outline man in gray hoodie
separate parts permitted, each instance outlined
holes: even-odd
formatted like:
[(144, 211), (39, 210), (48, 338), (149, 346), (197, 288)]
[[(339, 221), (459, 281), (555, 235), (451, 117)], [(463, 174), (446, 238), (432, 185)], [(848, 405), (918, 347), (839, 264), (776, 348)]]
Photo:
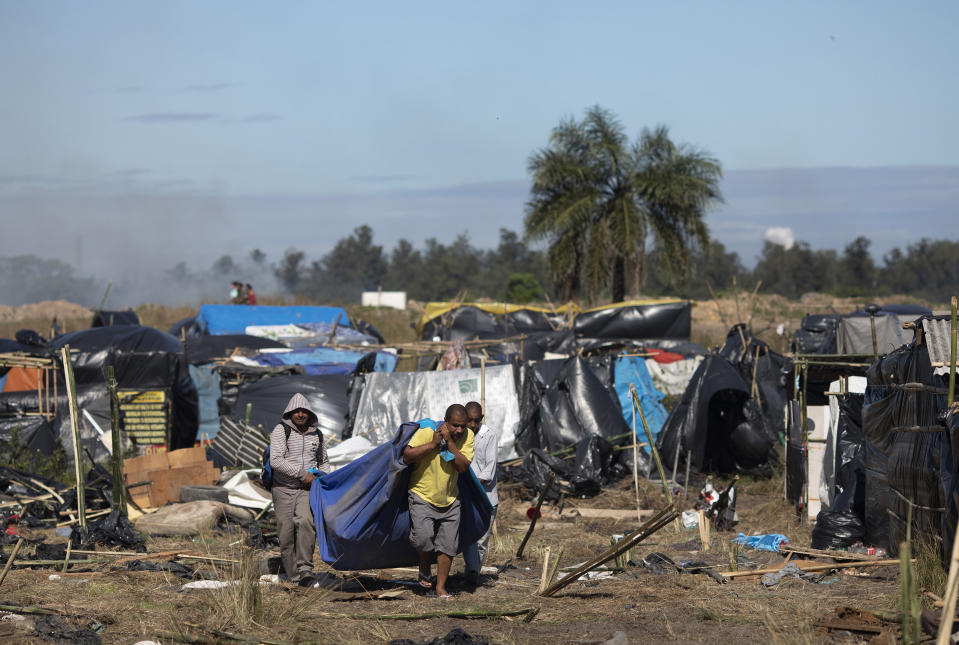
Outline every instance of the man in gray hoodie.
[(310, 471), (329, 472), (329, 464), (323, 438), (318, 428), (318, 419), (305, 396), (297, 392), (290, 400), (283, 414), (281, 423), (277, 424), (270, 435), (270, 464), (273, 471), (272, 495), (278, 530), (278, 537), (284, 570), (291, 581), (297, 582), (305, 576), (312, 575), (313, 558), (316, 536), (312, 513), (309, 501), (309, 492), (315, 477)]

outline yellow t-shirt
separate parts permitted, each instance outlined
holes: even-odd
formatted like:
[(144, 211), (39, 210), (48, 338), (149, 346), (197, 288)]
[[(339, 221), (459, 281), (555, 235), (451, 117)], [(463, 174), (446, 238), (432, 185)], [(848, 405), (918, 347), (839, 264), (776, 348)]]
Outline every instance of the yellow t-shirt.
[[(414, 464), (410, 480), (410, 489), (425, 501), (438, 507), (447, 507), (457, 499), (458, 493), (457, 479), (459, 475), (452, 462), (444, 461), (438, 451), (429, 456), (423, 458)], [(474, 439), (472, 431), (467, 428), (455, 443), (462, 454), (468, 459), (472, 460), (474, 453)], [(434, 432), (431, 428), (420, 428), (414, 434), (408, 445), (414, 447), (429, 444), (433, 440)]]

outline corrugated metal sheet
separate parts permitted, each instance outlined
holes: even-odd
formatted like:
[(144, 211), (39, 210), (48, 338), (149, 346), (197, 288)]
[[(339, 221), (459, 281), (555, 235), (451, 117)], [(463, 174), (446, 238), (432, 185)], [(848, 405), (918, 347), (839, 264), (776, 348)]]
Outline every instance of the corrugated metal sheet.
[(267, 445), (268, 441), (258, 429), (227, 417), (222, 417), (219, 431), (214, 440), (213, 449), (237, 467), (254, 468), (260, 466), (263, 453)]

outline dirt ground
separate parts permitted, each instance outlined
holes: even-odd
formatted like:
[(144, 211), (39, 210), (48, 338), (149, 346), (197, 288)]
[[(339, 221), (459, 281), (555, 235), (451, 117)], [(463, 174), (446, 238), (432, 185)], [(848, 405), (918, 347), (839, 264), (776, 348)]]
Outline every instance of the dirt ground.
[[(417, 594), (414, 569), (361, 572), (344, 576), (352, 582), (353, 592), (337, 592), (280, 585), (262, 586), (262, 611), (256, 621), (244, 615), (238, 589), (179, 591), (183, 581), (166, 572), (108, 571), (108, 565), (94, 565), (95, 572), (70, 574), (57, 581), (49, 580), (52, 568), (12, 569), (0, 592), (0, 601), (56, 609), (74, 628), (100, 627), (103, 642), (131, 644), (147, 638), (176, 643), (164, 632), (214, 640), (222, 632), (273, 642), (372, 643), (406, 638), (421, 643), (459, 628), (495, 643), (602, 643), (621, 630), (630, 643), (664, 642), (795, 643), (866, 642), (871, 635), (824, 631), (815, 624), (841, 606), (896, 613), (899, 584), (898, 567), (857, 568), (827, 573), (821, 583), (789, 579), (769, 589), (754, 581), (720, 584), (704, 574), (658, 574), (633, 565), (607, 579), (573, 583), (550, 599), (534, 595), (540, 580), (544, 548), (549, 546), (554, 556), (562, 549), (562, 566), (575, 565), (608, 549), (611, 536), (636, 529), (637, 520), (549, 520), (548, 508), (527, 546), (524, 560), (514, 556), (528, 525), (524, 514), (530, 504), (513, 485), (502, 489), (497, 531), (486, 564), (503, 569), (474, 591), (467, 589), (460, 574), (452, 579), (453, 600), (440, 600)], [(737, 508), (742, 532), (784, 532), (795, 546), (808, 546), (810, 533), (782, 499), (782, 479), (740, 482)], [(732, 532), (713, 533), (709, 552), (701, 550), (698, 529), (678, 531), (669, 525), (633, 551), (632, 558), (637, 562), (655, 550), (677, 561), (706, 561), (720, 571), (729, 571)], [(150, 552), (182, 548), (222, 558), (241, 558), (244, 534), (238, 530), (194, 538), (147, 540)], [(566, 507), (636, 509), (632, 479), (626, 478), (591, 499), (565, 501)], [(527, 609), (540, 609), (529, 624), (522, 617), (465, 619), (444, 617), (416, 620), (389, 619), (382, 615), (430, 612)], [(780, 566), (784, 556), (742, 548), (738, 565)], [(666, 502), (658, 485), (641, 479), (641, 507), (659, 509)], [(224, 581), (238, 576), (229, 564), (196, 561), (197, 568)], [(25, 532), (29, 535), (62, 542), (49, 531)], [(677, 507), (692, 508), (694, 500), (678, 496)], [(9, 642), (38, 642), (9, 635)], [(388, 590), (394, 598), (375, 599)], [(453, 572), (463, 569), (459, 557)], [(316, 569), (332, 571), (318, 561)], [(275, 549), (256, 556), (277, 555)]]

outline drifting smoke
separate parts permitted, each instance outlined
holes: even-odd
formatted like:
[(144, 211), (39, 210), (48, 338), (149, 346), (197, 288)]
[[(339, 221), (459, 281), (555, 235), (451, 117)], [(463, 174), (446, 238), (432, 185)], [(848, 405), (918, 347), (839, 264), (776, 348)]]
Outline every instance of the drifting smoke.
[(793, 230), (788, 227), (771, 227), (766, 229), (763, 237), (764, 241), (784, 247), (787, 251), (795, 245), (795, 236)]

